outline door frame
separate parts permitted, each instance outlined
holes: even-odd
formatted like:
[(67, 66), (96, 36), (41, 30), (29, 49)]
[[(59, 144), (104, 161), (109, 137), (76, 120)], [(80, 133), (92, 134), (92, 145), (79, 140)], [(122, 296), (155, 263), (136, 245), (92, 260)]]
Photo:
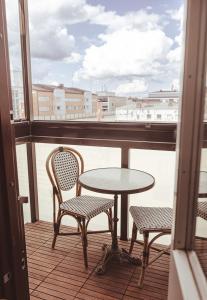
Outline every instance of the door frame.
[[(1, 171), (0, 178), (3, 182), (0, 201), (0, 209), (4, 214), (4, 220), (1, 232), (2, 237), (4, 235), (5, 244), (1, 244), (2, 258), (9, 267), (9, 276), (8, 280), (4, 280), (3, 291), (5, 295), (8, 295), (7, 299), (18, 300), (25, 300), (29, 299), (29, 293), (28, 276), (26, 254), (26, 250), (24, 229), (23, 210), (18, 191), (18, 183), (14, 131), (12, 124), (12, 100), (11, 89), (10, 70), (8, 46), (5, 2), (4, 0), (0, 0), (0, 83), (0, 117), (0, 137), (1, 143), (0, 147), (1, 155)], [(12, 297), (9, 295), (10, 283), (12, 286)], [(9, 262), (7, 255), (10, 251)], [(4, 268), (1, 263), (0, 267)], [(4, 276), (6, 274), (0, 273)], [(8, 247), (10, 248), (8, 253)]]
[(185, 39), (185, 45), (182, 89), (179, 114), (180, 113), (177, 132), (178, 132), (176, 150), (177, 149), (175, 191), (173, 232), (172, 235), (172, 252), (170, 268), (169, 288), (168, 299), (186, 299), (207, 299), (207, 288), (206, 279), (194, 249), (194, 242), (196, 223), (196, 218), (200, 165), (201, 151), (204, 126), (203, 122), (205, 98), (206, 59), (207, 41), (207, 0), (187, 0), (185, 7), (185, 18), (186, 22)]

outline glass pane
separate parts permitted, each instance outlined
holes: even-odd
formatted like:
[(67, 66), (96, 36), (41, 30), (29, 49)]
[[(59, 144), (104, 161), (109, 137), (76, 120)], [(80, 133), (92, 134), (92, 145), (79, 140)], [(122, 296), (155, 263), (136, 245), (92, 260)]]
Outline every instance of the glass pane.
[[(136, 206), (157, 207), (173, 207), (174, 191), (175, 169), (175, 165), (176, 155), (175, 151), (162, 151), (134, 149), (130, 151), (130, 167), (150, 173), (155, 179), (155, 184), (153, 188), (145, 192), (139, 194), (131, 195), (130, 198), (130, 205)], [(171, 237), (167, 235), (168, 236), (161, 237), (158, 241), (163, 244), (170, 244)], [(129, 228), (132, 228), (132, 219), (130, 216), (129, 222)], [(142, 239), (144, 237), (142, 235), (138, 235), (138, 239)]]
[(13, 113), (14, 119), (25, 119), (24, 100), (23, 84), (22, 69), (21, 44), (20, 37), (19, 11), (18, 4), (19, 0), (6, 0), (6, 6), (7, 24), (8, 36), (9, 52), (10, 66), (11, 82), (11, 86), (13, 106)]
[[(40, 219), (47, 221), (52, 222), (53, 218), (53, 210), (52, 191), (52, 187), (47, 174), (45, 166), (46, 160), (50, 152), (60, 145), (48, 144), (36, 144), (37, 175), (38, 183), (39, 210), (40, 214)], [(76, 149), (82, 155), (84, 162), (84, 169), (85, 171), (96, 168), (111, 167), (119, 167), (121, 159), (121, 153), (120, 149), (114, 148), (99, 147), (83, 146), (70, 145), (69, 147)], [(101, 214), (91, 220), (89, 225), (89, 229), (97, 230), (106, 229), (108, 225), (107, 218), (105, 214)], [(94, 195), (103, 197), (113, 199), (113, 195), (108, 195), (95, 193), (85, 189), (82, 189), (82, 195)], [(66, 217), (62, 219), (62, 224), (73, 226), (77, 226), (77, 224), (72, 217)], [(75, 191), (73, 188), (71, 191), (63, 193), (64, 200), (70, 199), (75, 196)]]
[[(19, 194), (22, 196), (27, 196), (30, 203), (29, 190), (28, 173), (27, 154), (26, 144), (22, 144), (24, 145), (18, 145), (16, 146), (17, 166), (18, 176), (19, 190)], [(29, 203), (23, 205), (24, 215), (24, 222), (26, 223), (31, 222), (30, 204)]]
[(71, 1), (36, 1), (28, 0), (29, 10), (31, 55), (32, 69), (34, 117), (41, 120), (111, 121), (164, 122), (176, 122), (179, 97), (179, 86), (183, 25), (183, 0), (169, 1), (122, 1), (95, 0)]
[[(196, 225), (196, 229), (195, 248), (202, 267), (204, 272), (207, 278), (207, 222), (207, 148), (205, 138), (203, 139), (204, 141), (203, 146), (201, 150), (200, 177), (200, 183), (199, 192), (198, 203), (197, 216)], [(206, 123), (207, 117), (206, 112), (207, 106), (207, 92), (205, 95), (204, 123), (204, 127), (206, 127)], [(205, 91), (207, 91), (207, 85), (206, 83)]]

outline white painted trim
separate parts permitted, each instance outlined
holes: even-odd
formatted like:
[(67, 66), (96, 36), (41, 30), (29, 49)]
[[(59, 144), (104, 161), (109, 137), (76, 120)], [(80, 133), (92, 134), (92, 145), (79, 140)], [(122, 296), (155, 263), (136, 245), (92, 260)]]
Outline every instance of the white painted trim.
[(170, 274), (170, 283), (168, 293), (168, 300), (204, 300), (204, 298), (201, 298), (194, 278), (188, 258), (187, 254), (185, 251), (179, 250), (173, 250), (171, 256), (171, 261), (170, 268), (172, 271)]
[(207, 0), (186, 0), (186, 17), (185, 54), (182, 91), (181, 96), (180, 113), (178, 125), (177, 148), (176, 175), (175, 187), (174, 216), (174, 223), (172, 237), (172, 252), (170, 270), (168, 300), (206, 300), (206, 282), (205, 277), (195, 252), (191, 251), (194, 246), (195, 228), (196, 224), (197, 206), (200, 165), (201, 150), (203, 134), (203, 124), (205, 97), (205, 88), (207, 45)]
[(197, 255), (195, 251), (190, 251), (186, 254), (188, 254), (189, 263), (191, 267), (192, 271), (198, 290), (200, 294), (201, 299), (207, 299), (207, 279), (203, 271)]
[(183, 81), (183, 87), (179, 121), (178, 126), (177, 149), (177, 167), (174, 209), (175, 213), (174, 220), (174, 224), (173, 241), (172, 245), (174, 249), (192, 250), (195, 232), (196, 210), (199, 178), (201, 143), (202, 137), (205, 93), (206, 57), (207, 4), (207, 0), (187, 0), (187, 7), (186, 33), (185, 48), (185, 55)]

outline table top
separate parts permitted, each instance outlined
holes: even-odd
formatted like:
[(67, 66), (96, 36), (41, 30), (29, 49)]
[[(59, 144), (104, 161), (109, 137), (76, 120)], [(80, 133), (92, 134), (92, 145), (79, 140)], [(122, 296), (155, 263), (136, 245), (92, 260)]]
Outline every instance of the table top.
[(89, 190), (102, 193), (111, 194), (120, 194), (125, 193), (130, 194), (142, 192), (148, 190), (154, 186), (155, 180), (153, 176), (145, 172), (139, 170), (124, 168), (100, 168), (96, 169), (93, 169), (85, 172), (79, 176), (79, 181), (80, 185)]
[(199, 191), (198, 193), (200, 198), (206, 198), (207, 196), (207, 172), (203, 171), (200, 172), (199, 187)]

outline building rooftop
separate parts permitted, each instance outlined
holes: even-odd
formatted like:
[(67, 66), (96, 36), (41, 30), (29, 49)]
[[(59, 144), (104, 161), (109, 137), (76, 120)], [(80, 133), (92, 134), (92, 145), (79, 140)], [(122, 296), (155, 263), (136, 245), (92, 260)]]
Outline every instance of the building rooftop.
[(54, 86), (56, 85), (40, 84), (33, 84), (32, 86), (33, 90), (44, 91), (49, 91), (49, 92), (53, 91), (58, 88), (66, 90), (65, 91), (65, 92), (72, 93), (82, 94), (87, 91), (82, 89), (71, 87), (65, 87), (64, 85)]
[(137, 107), (134, 105), (133, 104), (127, 105), (122, 106), (117, 108), (117, 110), (123, 110), (121, 109), (132, 110), (137, 110), (135, 111), (142, 110), (177, 110), (178, 108), (178, 106), (174, 104), (175, 105), (170, 105), (165, 103), (161, 103), (159, 104), (154, 105), (150, 104), (148, 105), (146, 104), (145, 106), (141, 107)]
[(156, 97), (163, 98), (169, 97), (178, 98), (180, 96), (180, 92), (176, 90), (159, 90), (161, 91), (150, 92), (148, 96), (150, 98), (155, 98), (153, 97), (158, 98)]

